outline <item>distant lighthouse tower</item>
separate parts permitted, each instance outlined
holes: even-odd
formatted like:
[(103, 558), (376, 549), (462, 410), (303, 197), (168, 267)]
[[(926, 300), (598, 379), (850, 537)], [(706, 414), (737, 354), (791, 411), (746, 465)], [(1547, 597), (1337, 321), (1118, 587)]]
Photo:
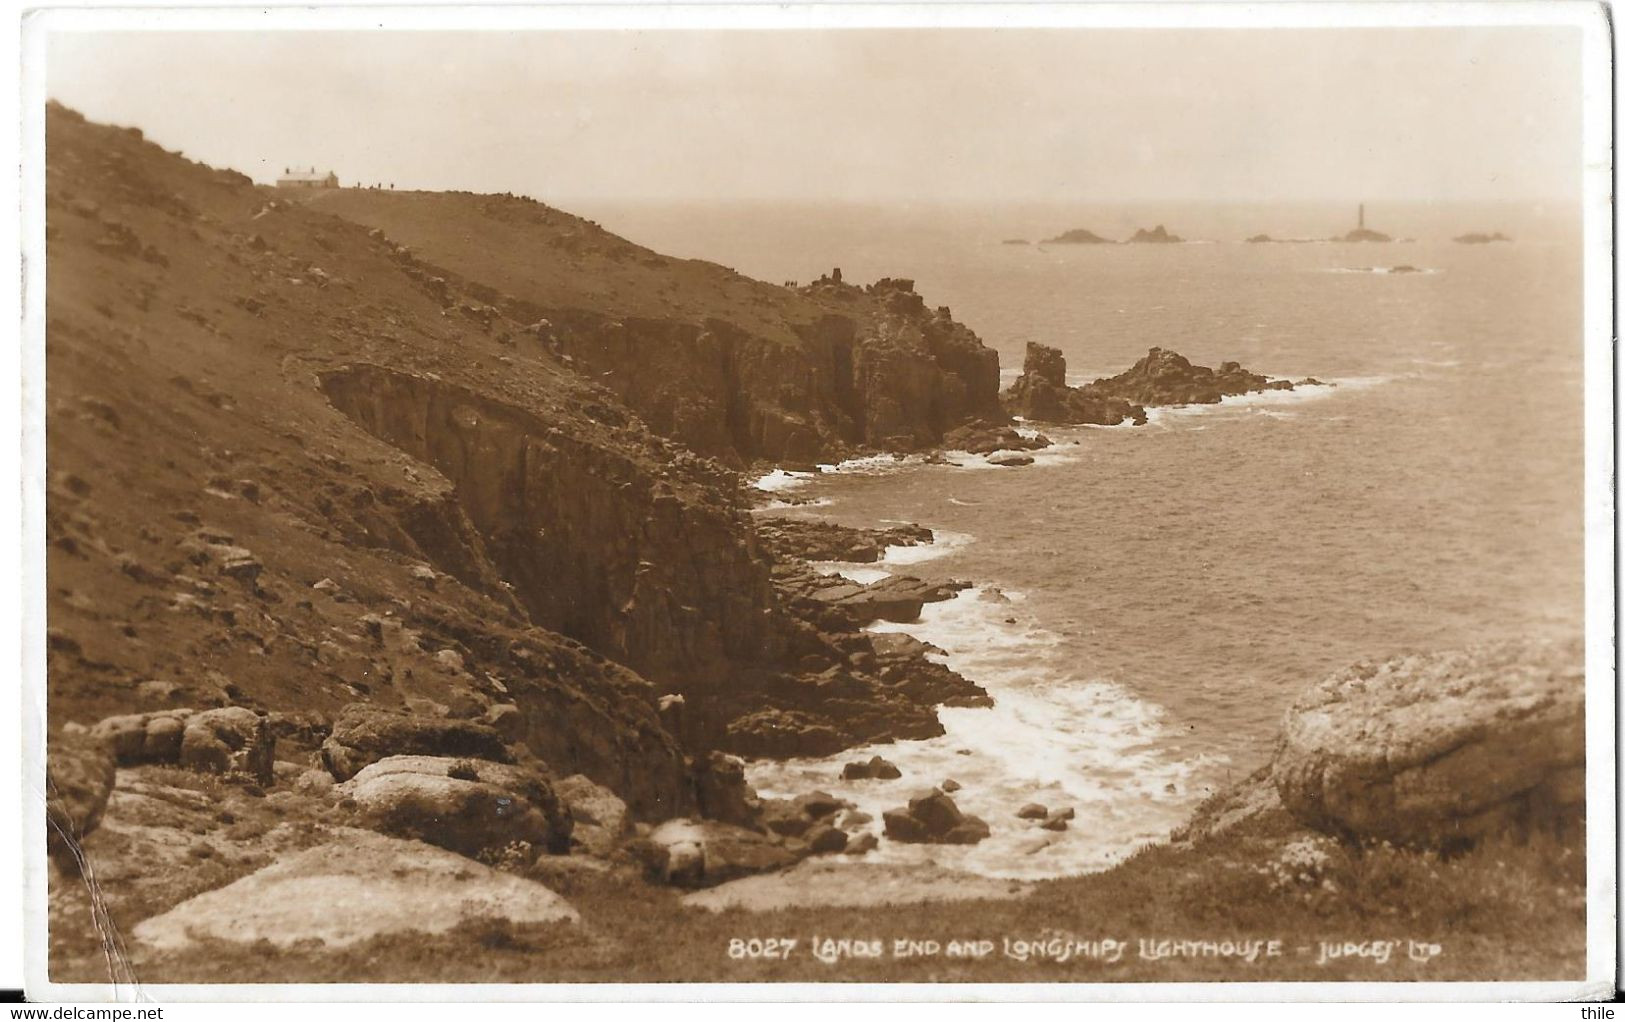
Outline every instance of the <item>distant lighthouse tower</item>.
[(1364, 217), (1365, 207), (1363, 203), (1360, 203), (1358, 209), (1358, 229), (1364, 230), (1365, 225), (1365, 221)]

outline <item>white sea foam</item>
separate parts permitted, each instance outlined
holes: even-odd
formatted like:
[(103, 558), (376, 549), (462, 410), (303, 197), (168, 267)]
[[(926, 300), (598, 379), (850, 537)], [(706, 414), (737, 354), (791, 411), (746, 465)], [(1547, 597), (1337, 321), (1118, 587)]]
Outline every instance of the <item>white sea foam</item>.
[(812, 473), (791, 471), (776, 468), (754, 481), (753, 485), (756, 489), (770, 493), (787, 491), (803, 486), (814, 477)]
[(792, 509), (803, 510), (830, 507), (836, 502), (833, 498), (824, 497), (807, 500), (800, 499), (792, 500), (771, 500), (764, 504), (750, 509), (752, 513), (765, 513)]
[(1320, 400), (1351, 390), (1361, 389), (1390, 381), (1394, 377), (1384, 376), (1367, 377), (1344, 377), (1324, 381), (1318, 385), (1300, 385), (1291, 390), (1270, 390), (1222, 397), (1218, 403), (1175, 406), (1155, 406), (1147, 408), (1147, 424), (1155, 426), (1171, 426), (1196, 417), (1220, 413), (1249, 412), (1257, 410), (1275, 410), (1282, 406), (1292, 406)]
[(877, 563), (890, 566), (911, 565), (939, 558), (962, 548), (972, 542), (974, 538), (967, 534), (937, 528), (933, 533), (933, 542), (926, 544), (888, 546)]
[(812, 567), (821, 573), (838, 575), (861, 585), (868, 585), (891, 576), (891, 572), (884, 569), (861, 563), (833, 561), (812, 562)]
[(1007, 471), (1012, 467), (995, 464), (992, 459), (1010, 455), (1024, 455), (1034, 459), (1032, 467), (1052, 467), (1077, 461), (1084, 453), (1076, 438), (1067, 438), (1055, 429), (1046, 429), (1045, 434), (1055, 441), (1049, 447), (1033, 450), (997, 450), (982, 455), (959, 450), (944, 451), (944, 458), (951, 465), (961, 469)]
[[(1033, 878), (1078, 873), (1107, 867), (1136, 846), (1161, 838), (1183, 819), (1197, 795), (1193, 780), (1214, 765), (1205, 761), (1183, 761), (1169, 749), (1163, 710), (1114, 684), (1078, 675), (1058, 636), (1032, 624), (1018, 595), (973, 588), (926, 608), (917, 624), (876, 624), (872, 632), (907, 632), (946, 650), (945, 663), (983, 685), (996, 700), (993, 708), (944, 708), (938, 711), (946, 733), (939, 738), (854, 749), (830, 758), (752, 763), (750, 780), (764, 796), (786, 796), (818, 788), (852, 801), (876, 819), (871, 829), (882, 832), (881, 813), (904, 804), (913, 794), (952, 778), (963, 787), (952, 795), (963, 811), (983, 817), (993, 830), (989, 839), (970, 847), (884, 843), (869, 858), (878, 862), (929, 861), (990, 876)], [(895, 781), (842, 781), (841, 764), (877, 754), (897, 763), (904, 776)], [(1053, 808), (1073, 807), (1078, 815), (1066, 832), (1049, 832), (1015, 816), (1016, 809), (1033, 800)]]
[(884, 474), (922, 463), (924, 459), (921, 455), (902, 455), (886, 453), (871, 455), (850, 459), (834, 464), (819, 464), (820, 472), (828, 474), (842, 473), (849, 474)]

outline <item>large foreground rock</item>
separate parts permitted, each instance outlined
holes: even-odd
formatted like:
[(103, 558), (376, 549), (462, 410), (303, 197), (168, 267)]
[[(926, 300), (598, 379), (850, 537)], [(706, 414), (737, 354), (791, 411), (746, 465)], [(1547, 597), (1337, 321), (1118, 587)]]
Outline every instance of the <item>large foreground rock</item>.
[(270, 785), (275, 757), (276, 736), (269, 717), (241, 705), (197, 711), (187, 708), (107, 717), (92, 726), (89, 733), (109, 749), (119, 765), (174, 764), (206, 772), (240, 775), (262, 785)]
[(572, 821), (569, 813), (555, 793), (547, 776), (527, 767), (476, 760), (421, 756), (396, 756), (369, 765), (337, 789), (340, 795), (352, 800), (370, 827), (398, 836), (416, 838), (469, 856), (500, 849), (522, 841), (535, 850), (561, 854), (569, 850)]
[(426, 716), (359, 703), (349, 705), (341, 712), (321, 750), (323, 762), (337, 780), (348, 780), (368, 765), (392, 756), (464, 757), (502, 763), (512, 762), (512, 757), (499, 732), (492, 727), (468, 720)]
[(104, 718), (91, 727), (90, 732), (111, 750), (120, 765), (130, 766), (145, 763), (174, 763), (178, 761), (186, 719), (195, 712), (189, 708), (149, 713), (127, 714)]
[[(267, 717), (241, 706), (207, 710), (193, 714), (185, 719), (179, 742), (178, 757), (181, 766), (203, 771), (244, 776), (266, 786), (272, 784), (276, 740)], [(155, 728), (149, 727), (146, 734), (149, 743), (153, 740)]]
[(1506, 642), (1465, 651), (1402, 657), (1382, 663), (1362, 663), (1332, 676), (1304, 693), (1287, 714), (1272, 773), (1282, 804), (1299, 820), (1318, 829), (1346, 836), (1435, 845), (1469, 841), (1496, 832), (1570, 823), (1583, 819), (1585, 754), (1583, 645), (1579, 639), (1564, 643)]
[(231, 884), (187, 900), (167, 912), (138, 923), (134, 938), (154, 948), (173, 949), (200, 942), (221, 941), (250, 944), (263, 940), (282, 948), (317, 939), (332, 948), (401, 932), (440, 933), (467, 922), (490, 920), (513, 924), (572, 923), (579, 917), (566, 901), (540, 884), (492, 869), (439, 848), (344, 827), (334, 832), (333, 840), (262, 869)]

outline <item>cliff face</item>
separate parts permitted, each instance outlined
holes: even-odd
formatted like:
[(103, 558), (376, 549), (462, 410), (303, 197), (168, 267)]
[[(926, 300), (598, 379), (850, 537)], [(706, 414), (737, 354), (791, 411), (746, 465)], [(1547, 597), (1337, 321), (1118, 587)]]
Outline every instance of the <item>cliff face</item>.
[(915, 449), (937, 443), (943, 432), (967, 418), (997, 416), (997, 356), (943, 309), (929, 311), (907, 281), (886, 280), (864, 290), (828, 278), (806, 288), (786, 288), (755, 281), (710, 262), (670, 259), (532, 200), (498, 195), (345, 191), (307, 197), (318, 208), (379, 230), (507, 316), (533, 327), (519, 342), (551, 348), (623, 399), (652, 429), (701, 453), (736, 460), (803, 460), (836, 458), (867, 446)]
[[(655, 434), (554, 342), (490, 304), (491, 285), (445, 276), (381, 233), (147, 144), (136, 132), (95, 125), (53, 104), (47, 121), (49, 702), (52, 727), (122, 713), (231, 704), (277, 712), (313, 735), (343, 706), (358, 701), (468, 718), (503, 710), (510, 732), (562, 775), (580, 772), (619, 791), (642, 815), (670, 815), (692, 802), (685, 758), (745, 732), (754, 751), (784, 755), (769, 724), (790, 711), (836, 744), (936, 732), (937, 690), (914, 698), (847, 664), (867, 647), (864, 636), (821, 630), (783, 605), (731, 470)], [(725, 353), (740, 326), (690, 327), (668, 317), (633, 330), (676, 368), (747, 380), (770, 369)], [(777, 437), (778, 417), (754, 414), (714, 386), (695, 391), (718, 406), (691, 421)], [(910, 321), (888, 335), (931, 356), (933, 337), (962, 340), (957, 328)], [(857, 320), (828, 316), (821, 329), (834, 353)], [(884, 346), (855, 343), (850, 380)], [(899, 394), (900, 414), (914, 414), (914, 390), (874, 389)], [(926, 669), (892, 662), (896, 677)], [(924, 386), (926, 409), (946, 407)]]
[(729, 661), (766, 660), (778, 654), (766, 561), (757, 555), (737, 511), (723, 496), (723, 478), (704, 478), (697, 458), (673, 451), (674, 468), (651, 472), (621, 451), (599, 448), (523, 409), (444, 382), (369, 365), (324, 372), (320, 386), (336, 407), (368, 432), (442, 473), (456, 490), (458, 504), (482, 539), (483, 553), (536, 622), (577, 638), (650, 679), (670, 685), (689, 677), (714, 678), (725, 674)]

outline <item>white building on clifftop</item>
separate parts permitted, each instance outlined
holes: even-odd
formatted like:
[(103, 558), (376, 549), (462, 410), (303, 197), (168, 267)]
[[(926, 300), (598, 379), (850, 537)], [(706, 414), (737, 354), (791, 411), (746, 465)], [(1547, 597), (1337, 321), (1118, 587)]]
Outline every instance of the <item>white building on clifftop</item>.
[(276, 184), (278, 188), (339, 188), (339, 181), (335, 173), (331, 171), (321, 174), (313, 167), (308, 170), (302, 170), (285, 168), (283, 174), (277, 179)]

